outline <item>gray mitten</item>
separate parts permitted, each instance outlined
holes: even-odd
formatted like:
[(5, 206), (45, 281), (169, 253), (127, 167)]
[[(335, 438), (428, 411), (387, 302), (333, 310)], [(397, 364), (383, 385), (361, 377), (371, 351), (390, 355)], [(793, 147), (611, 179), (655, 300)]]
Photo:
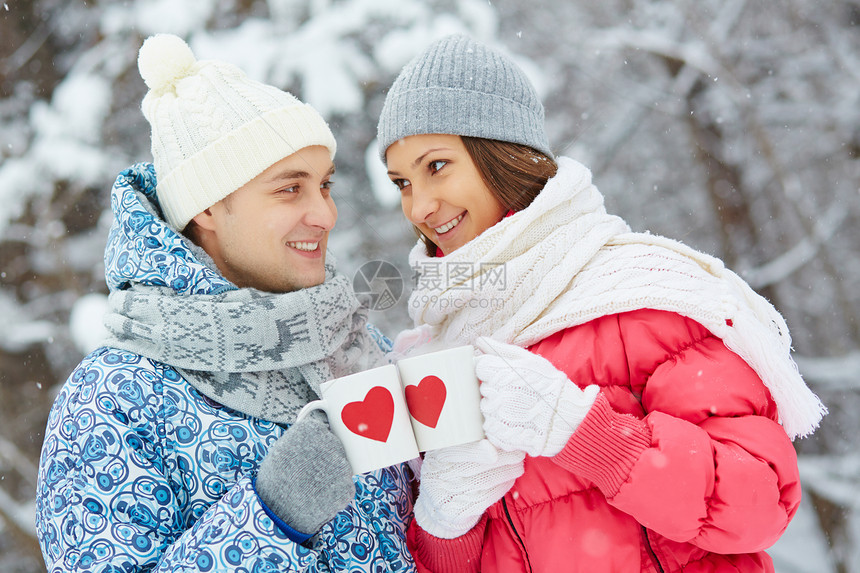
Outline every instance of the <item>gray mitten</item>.
[(323, 413), (314, 410), (309, 416), (294, 424), (273, 444), (260, 466), (256, 482), (257, 491), (265, 504), (289, 526), (299, 532), (313, 535), (354, 499), (355, 491), (351, 468), (341, 442), (331, 431)]

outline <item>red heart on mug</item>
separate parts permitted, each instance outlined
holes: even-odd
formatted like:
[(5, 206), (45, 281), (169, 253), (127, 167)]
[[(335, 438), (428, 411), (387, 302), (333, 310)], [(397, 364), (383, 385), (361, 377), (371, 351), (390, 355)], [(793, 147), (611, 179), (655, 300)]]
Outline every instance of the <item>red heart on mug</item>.
[(435, 428), (437, 424), (446, 399), (447, 390), (444, 382), (436, 376), (430, 375), (425, 377), (416, 385), (407, 385), (405, 389), (405, 397), (409, 411), (414, 419), (431, 428)]
[(372, 388), (366, 395), (364, 400), (349, 403), (344, 406), (341, 413), (341, 418), (346, 427), (355, 434), (377, 441), (386, 442), (391, 429), (394, 413), (394, 401), (389, 390), (380, 386)]

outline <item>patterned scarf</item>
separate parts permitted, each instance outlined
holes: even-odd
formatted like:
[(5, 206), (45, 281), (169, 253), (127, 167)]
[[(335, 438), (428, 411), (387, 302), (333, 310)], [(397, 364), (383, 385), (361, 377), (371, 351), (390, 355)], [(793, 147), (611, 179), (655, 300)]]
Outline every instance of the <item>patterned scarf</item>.
[(758, 372), (776, 402), (783, 427), (792, 438), (812, 433), (826, 409), (803, 381), (790, 354), (791, 342), (785, 321), (773, 307), (717, 259), (665, 238), (641, 233), (633, 233), (621, 218), (608, 214), (587, 168), (568, 158), (559, 158), (559, 170), (529, 207), (501, 221), (450, 255), (435, 258), (425, 256), (421, 243), (410, 252), (410, 263), (419, 278), (409, 300), (409, 312), (416, 325), (430, 325), (432, 339), (448, 344), (467, 344), (483, 334), (525, 348), (556, 332), (607, 315), (647, 308), (675, 312), (701, 323)]
[(254, 417), (291, 425), (302, 406), (319, 396), (319, 385), (327, 380), (376, 366), (383, 361), (383, 354), (366, 325), (366, 312), (360, 308), (348, 280), (327, 266), (327, 279), (322, 285), (282, 294), (273, 294), (245, 288), (212, 295), (180, 295), (168, 288), (136, 285), (130, 289), (111, 293), (105, 323), (111, 335), (108, 344), (173, 366), (201, 393), (221, 404)]

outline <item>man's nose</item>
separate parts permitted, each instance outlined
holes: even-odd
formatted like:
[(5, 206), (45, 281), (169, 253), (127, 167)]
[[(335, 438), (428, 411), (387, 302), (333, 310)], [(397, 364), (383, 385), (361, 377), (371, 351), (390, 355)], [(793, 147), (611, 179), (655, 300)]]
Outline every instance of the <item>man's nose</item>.
[(320, 192), (311, 194), (308, 199), (307, 211), (305, 215), (305, 220), (306, 224), (329, 231), (334, 228), (337, 218), (337, 211), (334, 202)]

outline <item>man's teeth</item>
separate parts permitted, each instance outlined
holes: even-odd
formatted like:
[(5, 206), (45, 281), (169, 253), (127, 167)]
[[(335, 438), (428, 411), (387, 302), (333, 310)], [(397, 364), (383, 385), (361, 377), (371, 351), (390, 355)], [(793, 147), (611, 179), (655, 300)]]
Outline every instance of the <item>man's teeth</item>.
[(464, 215), (462, 214), (453, 220), (445, 224), (440, 227), (434, 229), (437, 234), (442, 234), (450, 230), (456, 226), (462, 220)]
[(296, 249), (304, 251), (313, 251), (317, 250), (319, 243), (317, 242), (288, 242), (287, 245)]

